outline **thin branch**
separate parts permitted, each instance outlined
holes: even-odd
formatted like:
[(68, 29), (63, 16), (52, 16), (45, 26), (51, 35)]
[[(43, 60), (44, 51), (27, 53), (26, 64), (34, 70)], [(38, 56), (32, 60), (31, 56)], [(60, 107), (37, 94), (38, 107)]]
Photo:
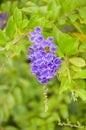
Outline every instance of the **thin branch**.
[[(27, 32), (27, 33), (22, 35), (17, 39), (13, 41), (12, 45), (15, 45), (16, 44), (24, 38), (29, 36), (29, 32)], [(6, 47), (2, 47), (4, 48), (0, 48), (0, 51), (5, 51), (6, 49)]]
[(13, 46), (14, 45), (16, 44), (24, 38), (29, 36), (29, 33), (27, 33), (20, 36), (20, 37), (13, 42)]
[(47, 94), (48, 88), (45, 86), (43, 86), (44, 94), (44, 98), (45, 108), (45, 112), (49, 111), (48, 110), (48, 99)]
[(86, 130), (86, 126), (79, 124), (81, 125), (68, 123), (63, 122), (59, 122), (58, 125), (61, 126), (68, 126), (69, 127), (82, 129)]

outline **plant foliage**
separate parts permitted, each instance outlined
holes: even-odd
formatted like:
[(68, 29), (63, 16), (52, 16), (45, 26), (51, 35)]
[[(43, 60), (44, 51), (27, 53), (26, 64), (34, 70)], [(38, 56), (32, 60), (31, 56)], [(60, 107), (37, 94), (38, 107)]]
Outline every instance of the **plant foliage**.
[[(15, 1), (7, 0), (2, 0), (0, 6), (0, 10), (7, 13), (8, 19), (6, 27), (0, 31), (0, 130), (39, 130), (47, 130), (45, 129), (54, 130), (80, 130), (78, 129), (85, 130), (86, 128), (86, 69), (86, 0), (29, 0), (31, 1), (25, 0), (13, 0)], [(62, 61), (61, 67), (54, 78), (47, 84), (48, 90), (48, 106), (49, 110), (45, 113), (44, 110), (43, 87), (37, 80), (34, 75), (30, 72), (30, 66), (27, 60), (28, 50), (28, 46), (33, 45), (29, 41), (29, 32), (33, 30), (35, 26), (40, 26), (43, 30), (43, 34), (45, 38), (49, 36), (53, 36), (55, 44), (59, 47), (55, 54), (60, 57), (61, 57)], [(67, 122), (68, 126), (63, 123), (61, 126), (61, 122)]]

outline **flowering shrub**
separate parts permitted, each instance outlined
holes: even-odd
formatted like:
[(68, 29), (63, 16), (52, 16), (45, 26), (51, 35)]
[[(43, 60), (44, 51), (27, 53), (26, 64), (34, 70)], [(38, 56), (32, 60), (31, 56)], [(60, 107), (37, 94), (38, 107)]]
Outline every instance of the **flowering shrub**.
[[(0, 10), (3, 10), (0, 14), (0, 130), (37, 130), (35, 129), (44, 130), (48, 129), (51, 130), (76, 130), (86, 130), (86, 81), (86, 0), (23, 0), (14, 0), (16, 1), (8, 0), (0, 0)], [(26, 57), (28, 53), (28, 58)], [(46, 110), (46, 112), (43, 111)]]

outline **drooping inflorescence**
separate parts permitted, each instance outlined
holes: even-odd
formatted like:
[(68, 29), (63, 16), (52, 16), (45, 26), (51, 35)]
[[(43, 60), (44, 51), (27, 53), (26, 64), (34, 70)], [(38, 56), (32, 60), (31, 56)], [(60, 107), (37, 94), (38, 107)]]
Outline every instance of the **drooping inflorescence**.
[(30, 60), (31, 70), (32, 73), (35, 74), (38, 80), (41, 84), (47, 84), (48, 82), (49, 81), (55, 76), (56, 72), (59, 68), (62, 62), (60, 58), (56, 56), (55, 52), (57, 49), (56, 45), (54, 44), (53, 43), (53, 37), (49, 37), (45, 40), (42, 34), (41, 35), (42, 29), (40, 27), (36, 27), (34, 31), (35, 32), (30, 32), (30, 39), (29, 37), (30, 42), (34, 43), (33, 45), (29, 47), (30, 54), (28, 56), (28, 60)]

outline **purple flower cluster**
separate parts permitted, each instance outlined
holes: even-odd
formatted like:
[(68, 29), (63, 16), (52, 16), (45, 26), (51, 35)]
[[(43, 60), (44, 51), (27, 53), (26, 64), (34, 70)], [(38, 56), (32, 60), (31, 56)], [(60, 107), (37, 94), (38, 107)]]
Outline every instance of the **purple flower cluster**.
[(34, 31), (35, 32), (30, 32), (30, 42), (34, 43), (33, 45), (29, 47), (30, 54), (28, 56), (28, 60), (32, 61), (30, 62), (31, 68), (31, 72), (36, 75), (37, 78), (39, 82), (43, 84), (47, 84), (49, 80), (50, 80), (54, 77), (56, 72), (59, 68), (62, 62), (60, 58), (55, 55), (55, 50), (56, 52), (57, 48), (55, 44), (53, 44), (53, 37), (48, 37), (46, 40), (44, 39), (42, 33), (41, 35), (42, 29), (40, 27), (36, 27)]
[(7, 21), (7, 14), (6, 13), (2, 13), (1, 15), (0, 13), (0, 29), (4, 29), (6, 25)]

